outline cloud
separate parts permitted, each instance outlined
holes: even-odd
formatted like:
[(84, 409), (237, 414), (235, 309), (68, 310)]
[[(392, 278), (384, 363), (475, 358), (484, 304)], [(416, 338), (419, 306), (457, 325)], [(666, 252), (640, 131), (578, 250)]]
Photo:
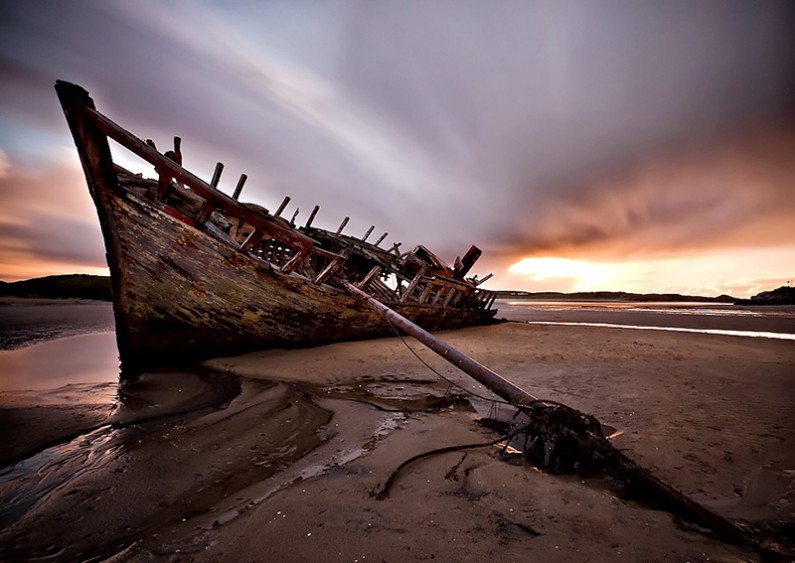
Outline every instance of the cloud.
[(11, 165), (7, 174), (0, 178), (0, 196), (4, 203), (0, 213), (0, 279), (11, 279), (30, 276), (25, 272), (63, 273), (65, 267), (69, 271), (81, 271), (101, 269), (105, 266), (105, 254), (97, 218), (88, 194), (76, 154), (58, 155), (58, 149), (53, 149), (54, 153), (47, 159), (42, 159), (41, 168), (33, 170)]
[(5, 152), (0, 148), (0, 181), (7, 176), (10, 166), (10, 162)]
[[(362, 3), (344, 0), (330, 4), (238, 2), (231, 7), (181, 1), (118, 3), (85, 0), (72, 2), (5, 3), (0, 21), (0, 105), (14, 127), (0, 127), (0, 144), (14, 162), (42, 141), (32, 130), (66, 147), (72, 145), (51, 86), (57, 77), (77, 82), (91, 91), (100, 110), (141, 137), (151, 137), (164, 151), (174, 134), (182, 136), (186, 166), (208, 178), (217, 159), (227, 164), (221, 187), (229, 191), (242, 171), (250, 176), (243, 196), (273, 209), (286, 193), (304, 212), (320, 203), (319, 224), (335, 228), (344, 215), (352, 216), (349, 232), (363, 232), (372, 223), (403, 239), (404, 248), (423, 242), (450, 260), (474, 241), (500, 258), (552, 252), (571, 256), (680, 253), (717, 246), (775, 244), (792, 209), (787, 199), (789, 166), (780, 156), (791, 146), (791, 128), (764, 133), (750, 128), (794, 109), (792, 3), (772, 0), (752, 3), (727, 1), (637, 3), (629, 1), (505, 2)], [(73, 220), (94, 221), (90, 206), (63, 200), (65, 190), (55, 189), (33, 205), (15, 187), (14, 206), (38, 220), (60, 205)], [(82, 184), (81, 172), (64, 168), (61, 183)]]
[(688, 148), (644, 156), (632, 166), (567, 189), (563, 195), (546, 199), (541, 206), (524, 209), (529, 220), (513, 222), (518, 227), (502, 239), (499, 251), (516, 256), (547, 255), (585, 256), (612, 259), (629, 256), (691, 253), (709, 248), (739, 248), (789, 245), (795, 206), (790, 190), (795, 174), (795, 121), (779, 121), (737, 131), (729, 138), (713, 139)]

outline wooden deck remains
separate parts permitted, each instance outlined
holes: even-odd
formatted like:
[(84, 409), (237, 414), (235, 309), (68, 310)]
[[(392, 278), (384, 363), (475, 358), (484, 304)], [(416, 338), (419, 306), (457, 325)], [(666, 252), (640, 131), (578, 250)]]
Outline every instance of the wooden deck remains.
[[(382, 247), (386, 232), (373, 243), (367, 241), (376, 226), (371, 226), (361, 239), (344, 233), (348, 217), (333, 231), (312, 227), (319, 208), (315, 206), (304, 226), (296, 226), (297, 210), (289, 220), (281, 216), (291, 199), (287, 196), (273, 214), (259, 205), (238, 201), (248, 177), (242, 174), (231, 197), (217, 189), (224, 166), (219, 162), (209, 183), (182, 167), (182, 139), (175, 136), (173, 149), (161, 154), (153, 141), (140, 139), (98, 111), (88, 93), (77, 85), (59, 81), (55, 86), (79, 154), (102, 229), (112, 281), (118, 345), (124, 370), (135, 372), (152, 366), (273, 347), (296, 347), (392, 334), (392, 329), (375, 309), (348, 294), (335, 280), (345, 280), (430, 331), (487, 323), (493, 319), (495, 293), (477, 286), (487, 278), (466, 277), (481, 252), (474, 245), (451, 267), (423, 246), (401, 253), (399, 243)], [(151, 180), (123, 169), (112, 161), (109, 139), (153, 166)]]

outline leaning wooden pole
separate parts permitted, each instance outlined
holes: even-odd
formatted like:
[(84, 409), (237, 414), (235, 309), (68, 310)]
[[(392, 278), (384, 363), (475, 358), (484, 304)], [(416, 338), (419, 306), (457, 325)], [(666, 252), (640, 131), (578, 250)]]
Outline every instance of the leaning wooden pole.
[(354, 296), (368, 303), (379, 311), (388, 320), (395, 326), (410, 335), (479, 382), (505, 400), (518, 406), (537, 406), (541, 402), (538, 398), (507, 380), (487, 367), (482, 365), (431, 334), (355, 286), (346, 280), (339, 278), (338, 283)]
[[(764, 553), (780, 555), (779, 547), (767, 548), (739, 526), (689, 498), (641, 467), (611, 445), (607, 439), (571, 422), (578, 419), (590, 419), (598, 425), (597, 420), (563, 405), (540, 400), (421, 328), (347, 281), (338, 277), (337, 282), (349, 292), (379, 310), (387, 320), (431, 349), (507, 401), (518, 406), (566, 411), (560, 421), (554, 422), (548, 415), (540, 417), (537, 437), (544, 453), (538, 459), (531, 450), (524, 453), (536, 467), (544, 469), (543, 458), (560, 455), (555, 451), (558, 446), (579, 448), (592, 457), (591, 466), (596, 467), (625, 487), (625, 494), (642, 499), (713, 531), (718, 537), (733, 544), (752, 546)], [(550, 436), (542, 436), (544, 429)]]

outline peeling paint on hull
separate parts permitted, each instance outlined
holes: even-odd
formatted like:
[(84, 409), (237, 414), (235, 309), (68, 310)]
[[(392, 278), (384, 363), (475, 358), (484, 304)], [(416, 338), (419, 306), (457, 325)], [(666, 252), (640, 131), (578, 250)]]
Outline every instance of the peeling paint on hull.
[[(265, 262), (240, 253), (210, 236), (170, 216), (131, 194), (111, 195), (109, 212), (113, 214), (122, 255), (119, 263), (127, 306), (124, 312), (129, 332), (128, 364), (155, 364), (182, 359), (196, 359), (273, 347), (303, 347), (338, 341), (369, 338), (394, 334), (393, 330), (377, 311), (351, 296), (327, 285), (317, 285), (297, 274), (283, 274)], [(491, 318), (491, 314), (481, 311), (424, 306), (403, 306), (395, 304), (394, 309), (429, 330), (449, 329), (481, 323)]]
[[(380, 301), (429, 331), (489, 323), (497, 311), (490, 308), (497, 294), (476, 287), (483, 281), (464, 278), (481, 251), (473, 245), (451, 268), (422, 245), (401, 255), (398, 242), (389, 251), (363, 240), (340, 234), (348, 218), (335, 233), (309, 227), (318, 206), (302, 229), (280, 217), (284, 204), (273, 214), (256, 205), (237, 201), (244, 176), (233, 198), (217, 190), (217, 177), (210, 184), (181, 167), (181, 138), (174, 138), (174, 151), (158, 152), (152, 141), (143, 141), (97, 111), (87, 91), (76, 85), (58, 81), (55, 86), (76, 145), (101, 225), (111, 277), (117, 341), (123, 372), (133, 373), (156, 366), (275, 347), (300, 347), (393, 334), (393, 329), (376, 309), (347, 293), (337, 279), (371, 293)], [(113, 162), (108, 142), (110, 138), (154, 166), (157, 179), (148, 180), (122, 169)], [(391, 289), (384, 281), (392, 276), (396, 285)]]

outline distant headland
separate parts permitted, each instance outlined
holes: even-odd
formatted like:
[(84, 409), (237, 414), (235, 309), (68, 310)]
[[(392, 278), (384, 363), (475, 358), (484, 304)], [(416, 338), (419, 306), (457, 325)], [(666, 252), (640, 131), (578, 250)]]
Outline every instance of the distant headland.
[(58, 299), (87, 299), (105, 301), (111, 301), (111, 283), (109, 277), (83, 274), (63, 274), (12, 282), (6, 282), (0, 281), (0, 296), (27, 297)]
[(560, 292), (533, 292), (504, 290), (506, 291), (498, 291), (498, 298), (509, 299), (559, 300), (564, 301), (608, 301), (653, 302), (709, 302), (732, 303), (738, 301), (734, 296), (723, 295), (716, 297), (695, 296), (669, 293), (663, 294), (656, 293), (642, 294), (626, 292), (608, 291), (564, 293)]
[[(550, 291), (546, 292), (533, 292), (514, 290), (497, 290), (497, 298), (504, 299), (551, 300), (570, 301), (618, 301), (641, 302), (699, 302), (732, 303), (740, 305), (795, 305), (795, 287), (783, 286), (774, 290), (762, 292), (747, 299), (741, 299), (728, 295), (713, 297), (698, 296), (669, 293), (655, 293), (643, 294), (613, 291), (581, 292), (567, 293)], [(31, 297), (61, 299), (89, 299), (105, 301), (111, 301), (111, 283), (109, 277), (83, 274), (63, 274), (12, 282), (0, 282), (0, 296)]]
[(736, 304), (745, 305), (795, 305), (795, 287), (789, 286), (783, 286), (774, 290), (762, 292), (753, 296), (749, 299), (741, 299), (736, 301)]
[(715, 297), (711, 297), (675, 294), (661, 294), (657, 293), (643, 294), (607, 291), (566, 293), (558, 292), (534, 292), (503, 290), (497, 292), (498, 298), (507, 299), (548, 300), (571, 301), (619, 301), (642, 302), (709, 302), (745, 305), (795, 305), (795, 287), (783, 286), (775, 290), (763, 292), (753, 296), (749, 299), (739, 299), (729, 295), (722, 295)]

